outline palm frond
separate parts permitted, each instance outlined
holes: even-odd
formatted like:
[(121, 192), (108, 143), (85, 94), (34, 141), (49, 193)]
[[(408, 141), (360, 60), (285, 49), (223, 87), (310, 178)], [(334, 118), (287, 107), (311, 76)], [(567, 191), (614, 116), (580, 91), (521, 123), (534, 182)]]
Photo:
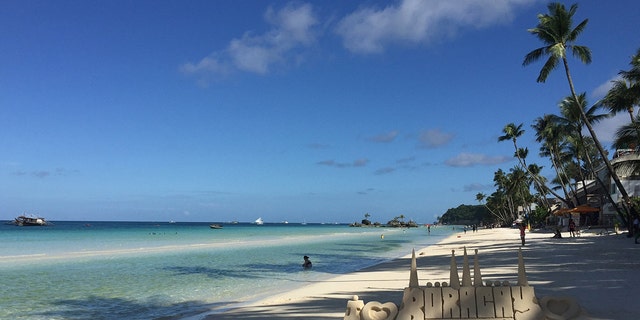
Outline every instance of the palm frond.
[(538, 60), (543, 56), (546, 51), (546, 47), (540, 47), (530, 52), (526, 55), (524, 60), (522, 64), (524, 66), (526, 66)]
[(640, 161), (623, 161), (613, 164), (613, 165), (617, 173), (622, 176), (629, 176), (638, 175), (639, 172), (640, 174)]
[(590, 64), (592, 60), (591, 59), (591, 51), (589, 48), (585, 46), (580, 46), (574, 45), (570, 47), (573, 54), (573, 56), (577, 58), (586, 64)]
[(613, 80), (613, 84), (611, 88), (603, 99), (602, 104), (608, 108), (614, 114), (621, 112), (627, 112), (633, 105), (637, 103), (634, 98), (632, 91), (625, 80), (621, 79)]
[[(568, 12), (568, 15), (573, 16), (576, 12), (578, 8), (578, 5), (576, 4), (572, 4)], [(563, 8), (564, 10), (564, 6), (560, 4)]]
[(544, 83), (548, 77), (548, 76), (557, 66), (559, 62), (559, 60), (556, 56), (552, 55), (551, 55), (541, 70), (538, 77), (536, 81), (539, 83)]
[[(633, 57), (632, 55), (630, 64), (632, 68), (628, 71), (621, 71), (619, 74), (625, 79), (635, 84), (640, 82), (640, 50), (639, 48), (637, 52)], [(640, 89), (637, 90), (640, 92)]]
[(571, 42), (575, 41), (579, 35), (583, 32), (586, 27), (586, 26), (588, 23), (588, 19), (585, 19), (572, 30), (569, 34), (567, 38), (568, 41)]

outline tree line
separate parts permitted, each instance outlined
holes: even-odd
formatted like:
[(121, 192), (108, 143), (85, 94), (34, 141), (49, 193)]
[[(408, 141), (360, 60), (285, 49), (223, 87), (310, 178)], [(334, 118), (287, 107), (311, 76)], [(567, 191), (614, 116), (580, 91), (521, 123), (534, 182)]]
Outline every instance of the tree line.
[[(612, 147), (619, 149), (634, 149), (640, 145), (640, 114), (634, 116), (634, 108), (640, 104), (640, 49), (631, 57), (630, 68), (619, 72), (619, 78), (613, 82), (611, 88), (603, 99), (590, 105), (584, 92), (580, 92), (574, 87), (568, 54), (584, 64), (590, 64), (592, 60), (591, 50), (586, 46), (575, 43), (588, 25), (588, 18), (574, 26), (574, 17), (578, 8), (576, 3), (567, 8), (563, 4), (554, 2), (547, 5), (548, 13), (538, 14), (538, 25), (527, 30), (544, 44), (525, 55), (522, 65), (527, 66), (541, 60), (545, 60), (536, 81), (543, 84), (552, 72), (559, 69), (564, 71), (568, 86), (568, 96), (559, 99), (558, 114), (546, 114), (534, 120), (531, 127), (535, 132), (536, 140), (540, 145), (538, 151), (540, 156), (549, 160), (556, 176), (550, 181), (541, 174), (543, 167), (526, 161), (530, 149), (518, 145), (518, 138), (524, 134), (523, 124), (508, 123), (503, 129), (497, 142), (512, 142), (518, 163), (507, 171), (499, 169), (494, 174), (495, 191), (489, 195), (478, 193), (475, 198), (482, 206), (460, 206), (455, 210), (457, 219), (470, 218), (478, 219), (482, 211), (486, 215), (483, 219), (492, 220), (504, 225), (514, 221), (519, 208), (532, 220), (541, 220), (551, 213), (553, 204), (550, 198), (556, 199), (570, 208), (587, 202), (586, 181), (594, 181), (608, 197), (604, 200), (614, 205), (620, 221), (628, 227), (635, 216), (637, 200), (630, 197), (618, 174), (623, 171), (625, 176), (640, 175), (639, 163), (618, 163), (613, 166), (592, 125), (621, 112), (629, 113), (630, 122), (617, 130)], [(611, 198), (610, 184), (599, 177), (598, 172), (604, 170), (621, 195), (622, 201), (618, 202)], [(584, 128), (589, 135), (582, 134)], [(441, 219), (448, 218), (447, 213)]]

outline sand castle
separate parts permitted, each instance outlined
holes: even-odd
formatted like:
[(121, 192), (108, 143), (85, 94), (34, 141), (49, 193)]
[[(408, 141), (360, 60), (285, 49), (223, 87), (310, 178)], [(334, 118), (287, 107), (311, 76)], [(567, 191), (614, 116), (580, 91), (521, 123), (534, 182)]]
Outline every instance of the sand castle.
[(452, 252), (449, 284), (445, 282), (428, 283), (424, 286), (419, 286), (415, 250), (412, 254), (409, 284), (404, 290), (402, 302), (399, 308), (392, 302), (381, 303), (376, 301), (365, 303), (355, 295), (347, 304), (344, 320), (387, 320), (452, 319), (497, 319), (539, 320), (547, 319), (552, 320), (589, 319), (573, 297), (546, 297), (539, 300), (535, 295), (534, 288), (528, 285), (521, 249), (518, 253), (518, 279), (515, 287), (507, 281), (483, 281), (478, 262), (478, 250), (475, 249), (473, 282), (471, 276), (467, 253), (465, 247), (462, 281), (459, 279), (454, 250)]

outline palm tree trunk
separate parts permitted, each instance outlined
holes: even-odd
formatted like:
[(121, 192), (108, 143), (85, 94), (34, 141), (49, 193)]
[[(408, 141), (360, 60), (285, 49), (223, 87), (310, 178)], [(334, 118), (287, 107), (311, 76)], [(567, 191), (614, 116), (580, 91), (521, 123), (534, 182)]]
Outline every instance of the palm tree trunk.
[(566, 197), (563, 198), (551, 191), (558, 199), (562, 199), (564, 203), (568, 206), (572, 206), (572, 202), (568, 199), (570, 199), (569, 195), (563, 180), (563, 175), (566, 176), (566, 175), (559, 165), (558, 160), (559, 158), (558, 153), (555, 147), (550, 148), (550, 158), (553, 166), (556, 172), (557, 177), (561, 180), (560, 185)]
[[(631, 212), (628, 210), (631, 206), (631, 201), (617, 174), (611, 164), (592, 126), (583, 110), (582, 106), (579, 107), (581, 117), (590, 133), (599, 152), (610, 174), (622, 196), (628, 218), (626, 222), (628, 228), (630, 223)], [(574, 101), (579, 102), (570, 73), (566, 56), (562, 57), (566, 74)]]
[[(581, 156), (578, 151), (576, 155), (576, 160), (578, 164), (580, 176), (582, 181), (582, 184), (584, 192), (585, 203), (589, 202), (588, 201), (587, 187), (585, 181), (586, 180), (584, 176), (583, 171), (580, 164)], [(585, 151), (585, 155), (588, 160), (588, 155), (586, 151), (586, 148), (584, 140), (584, 136), (583, 136), (581, 131), (579, 131), (578, 134), (579, 141), (582, 147)]]
[[(536, 175), (535, 175), (531, 172), (523, 159), (519, 156), (518, 149), (517, 145), (515, 141), (513, 141), (513, 146), (514, 144), (516, 158), (517, 158), (520, 164), (534, 181), (538, 187), (542, 190), (548, 191), (550, 193), (559, 199), (563, 199), (565, 200), (562, 201), (569, 205), (569, 201), (565, 199), (569, 196), (567, 196), (566, 188), (564, 191), (565, 193), (565, 198), (563, 198), (558, 194), (551, 189), (552, 188), (548, 188), (541, 182), (540, 182)], [(563, 188), (564, 189), (564, 185)]]
[[(621, 219), (625, 222), (625, 218), (619, 207), (613, 199), (609, 191), (609, 187), (595, 174), (595, 169), (592, 161), (585, 147), (584, 149), (584, 155), (589, 169), (594, 175), (594, 179), (603, 190), (605, 190), (604, 194), (605, 194), (608, 201), (614, 206), (616, 211)], [(600, 225), (604, 221), (599, 221)], [(582, 135), (580, 133), (581, 139), (583, 139)], [(583, 145), (584, 147), (584, 142)]]

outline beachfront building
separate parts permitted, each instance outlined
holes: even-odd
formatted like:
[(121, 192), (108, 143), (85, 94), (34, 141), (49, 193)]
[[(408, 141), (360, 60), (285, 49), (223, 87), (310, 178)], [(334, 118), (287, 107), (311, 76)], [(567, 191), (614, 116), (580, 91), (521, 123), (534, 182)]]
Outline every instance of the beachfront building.
[[(620, 149), (616, 151), (611, 162), (612, 166), (614, 167), (619, 178), (629, 197), (640, 197), (640, 153), (638, 149)], [(610, 192), (612, 199), (619, 204), (622, 200), (622, 196), (620, 192), (613, 181), (611, 181)], [(616, 213), (615, 206), (609, 202), (604, 204), (602, 208), (603, 215), (613, 217)], [(606, 170), (604, 170), (606, 175)], [(610, 181), (611, 179), (606, 180)]]
[[(596, 213), (582, 213), (577, 215), (579, 219), (574, 219), (581, 225), (599, 225), (612, 226), (617, 220), (617, 213), (616, 206), (621, 207), (622, 195), (608, 173), (604, 165), (596, 170), (598, 177), (604, 184), (604, 185), (596, 180), (587, 180), (583, 182), (578, 182), (576, 186), (576, 193), (574, 199), (578, 200), (578, 206), (583, 206), (601, 209)], [(630, 197), (640, 197), (640, 170), (636, 168), (640, 161), (640, 151), (633, 149), (618, 149), (614, 154), (611, 163), (615, 170), (623, 186)]]
[[(587, 210), (578, 210), (570, 214), (570, 218), (573, 218), (577, 225), (607, 225), (612, 224), (612, 217), (609, 213), (605, 215), (604, 206), (610, 203), (609, 198), (606, 196), (610, 189), (609, 184), (607, 185), (608, 177), (600, 177), (601, 183), (596, 180), (585, 180), (584, 182), (580, 181), (576, 183), (576, 193), (574, 199), (577, 199), (577, 208), (584, 208)], [(568, 225), (568, 216), (562, 223), (564, 226)], [(614, 215), (616, 213), (615, 208), (612, 207)], [(564, 208), (557, 208), (561, 210)], [(588, 209), (593, 208), (592, 211)]]
[[(552, 211), (559, 220), (558, 225), (566, 226), (570, 217), (579, 225), (596, 225), (613, 226), (618, 220), (618, 214), (616, 206), (621, 209), (622, 196), (616, 185), (609, 175), (604, 165), (595, 171), (600, 181), (596, 180), (586, 180), (577, 182), (575, 186), (575, 194), (570, 195), (576, 206), (572, 212), (564, 205)], [(640, 151), (635, 149), (620, 149), (615, 151), (611, 163), (627, 193), (631, 197), (640, 197), (640, 165)], [(597, 211), (591, 209), (591, 208), (599, 209)]]

